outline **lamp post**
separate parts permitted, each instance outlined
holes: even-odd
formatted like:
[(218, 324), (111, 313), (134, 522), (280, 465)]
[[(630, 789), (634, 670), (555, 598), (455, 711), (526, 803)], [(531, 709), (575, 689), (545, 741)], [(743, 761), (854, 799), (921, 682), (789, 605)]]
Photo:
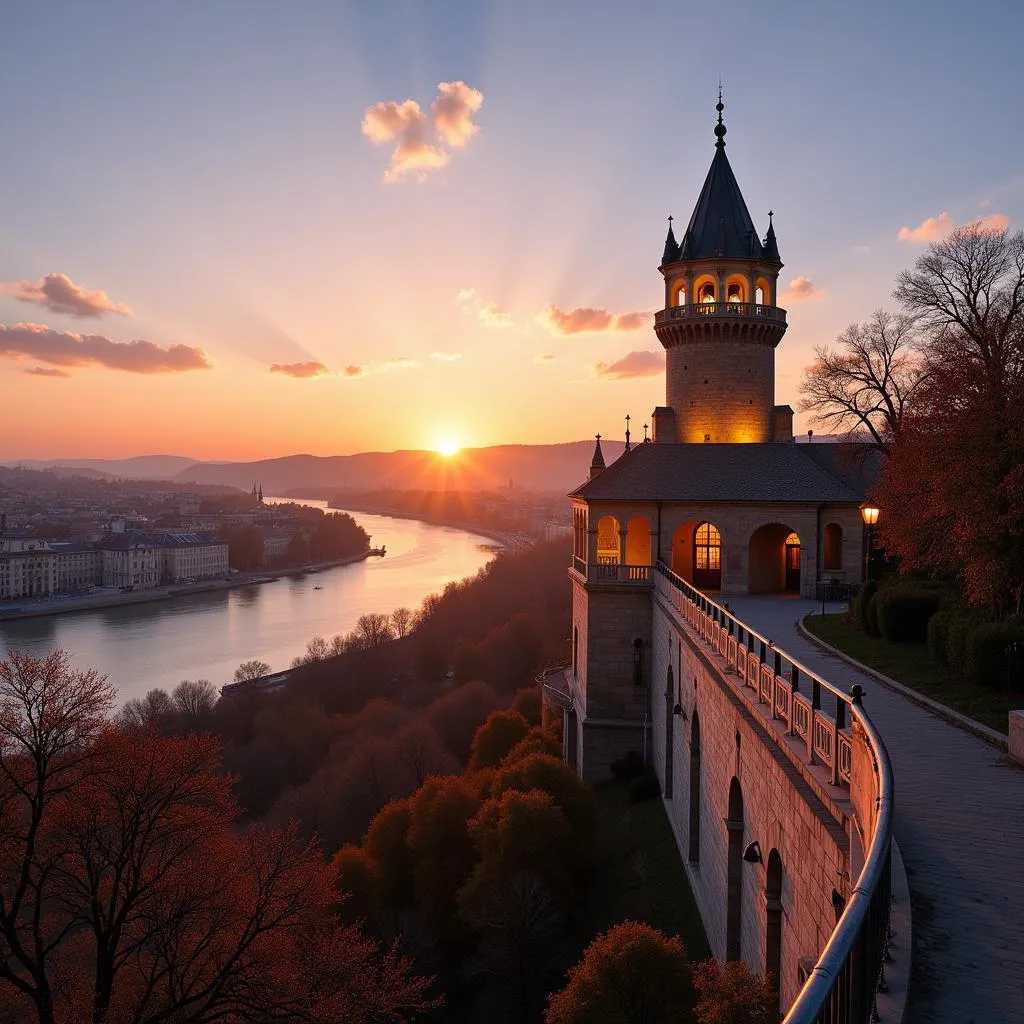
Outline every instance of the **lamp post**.
[(870, 502), (865, 502), (860, 507), (862, 518), (867, 530), (867, 537), (865, 555), (865, 562), (864, 581), (868, 582), (871, 578), (871, 557), (873, 545), (873, 529), (878, 520), (879, 508)]

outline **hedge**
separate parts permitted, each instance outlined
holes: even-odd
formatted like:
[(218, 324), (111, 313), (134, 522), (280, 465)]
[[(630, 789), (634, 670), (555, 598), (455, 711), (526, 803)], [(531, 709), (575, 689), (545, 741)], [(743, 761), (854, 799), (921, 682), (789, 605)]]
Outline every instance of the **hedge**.
[[(972, 683), (998, 689), (1020, 689), (1024, 672), (1024, 622), (1013, 620), (1011, 621), (983, 623), (974, 627), (969, 633), (966, 641), (965, 660), (966, 676)], [(1020, 649), (1011, 668), (1011, 657), (1007, 649), (1012, 644), (1020, 644)], [(1014, 679), (1009, 678), (1013, 668)]]
[(941, 610), (932, 615), (928, 621), (926, 635), (928, 647), (935, 660), (944, 665), (948, 664), (948, 652), (947, 648), (949, 627), (956, 618), (958, 613), (953, 610)]
[(966, 675), (966, 645), (968, 636), (973, 629), (985, 621), (984, 616), (978, 611), (971, 609), (962, 609), (954, 614), (946, 629), (946, 664), (960, 675)]
[(912, 584), (907, 586), (897, 585), (884, 588), (879, 591), (876, 598), (876, 618), (879, 631), (884, 638), (891, 642), (912, 642), (925, 643), (929, 619), (938, 612), (943, 593), (932, 587), (922, 587)]

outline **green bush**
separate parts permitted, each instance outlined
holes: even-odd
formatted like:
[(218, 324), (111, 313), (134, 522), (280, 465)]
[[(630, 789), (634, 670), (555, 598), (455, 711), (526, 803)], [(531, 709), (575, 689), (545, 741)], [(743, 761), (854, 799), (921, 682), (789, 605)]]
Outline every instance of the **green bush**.
[[(970, 682), (996, 689), (1018, 689), (1021, 684), (1021, 667), (1024, 662), (1024, 622), (1017, 620), (1010, 621), (982, 623), (971, 629), (967, 636), (965, 652), (966, 675)], [(1021, 644), (1022, 650), (1014, 660), (1015, 678), (1011, 679), (1011, 657), (1007, 648), (1012, 644)]]
[(871, 601), (876, 595), (878, 588), (877, 581), (869, 580), (860, 589), (855, 600), (855, 616), (864, 632), (872, 635), (872, 630), (868, 612)]
[(966, 644), (969, 633), (978, 625), (986, 621), (981, 613), (973, 609), (965, 608), (957, 611), (953, 616), (946, 629), (946, 664), (961, 676), (966, 675)]
[(954, 610), (940, 610), (930, 617), (927, 626), (927, 645), (932, 655), (939, 663), (944, 665), (948, 664), (948, 655), (947, 646), (949, 629), (957, 614)]
[(876, 599), (876, 614), (878, 630), (885, 639), (891, 642), (913, 642), (922, 643), (926, 641), (928, 620), (939, 610), (941, 591), (931, 588), (923, 588), (915, 584), (896, 584), (879, 590)]

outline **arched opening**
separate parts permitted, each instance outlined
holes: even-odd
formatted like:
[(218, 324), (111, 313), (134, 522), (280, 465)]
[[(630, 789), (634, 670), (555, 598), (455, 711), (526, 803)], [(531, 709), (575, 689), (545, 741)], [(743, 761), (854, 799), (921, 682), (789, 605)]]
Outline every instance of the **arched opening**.
[(748, 301), (747, 296), (748, 283), (746, 279), (739, 275), (731, 275), (726, 282), (726, 303), (743, 303)]
[(691, 864), (698, 864), (700, 859), (701, 751), (701, 737), (699, 716), (695, 706), (692, 716), (690, 744), (688, 830), (688, 858)]
[(716, 301), (716, 283), (714, 278), (709, 275), (698, 278), (694, 285), (694, 293), (695, 301), (700, 304), (713, 303)]
[(772, 301), (772, 290), (770, 282), (766, 278), (762, 277), (756, 280), (755, 285), (755, 291), (756, 301), (759, 304), (771, 305)]
[(693, 585), (702, 590), (721, 590), (721, 535), (716, 526), (709, 522), (702, 522), (697, 527), (694, 534), (693, 573)]
[(625, 551), (625, 564), (630, 565), (639, 565), (648, 566), (651, 562), (651, 544), (650, 527), (646, 519), (641, 516), (635, 516), (627, 523)]
[(613, 516), (604, 516), (598, 521), (597, 532), (597, 564), (618, 564), (620, 560), (620, 549), (619, 526), (617, 519)]
[(673, 711), (675, 698), (674, 676), (673, 669), (670, 664), (667, 671), (665, 695), (665, 747), (663, 792), (666, 799), (671, 799), (673, 795), (674, 746), (674, 715)]
[(687, 287), (685, 279), (679, 279), (672, 286), (671, 296), (672, 300), (671, 304), (674, 306), (685, 306), (687, 302)]
[(733, 777), (730, 784), (727, 826), (728, 832), (726, 930), (726, 960), (741, 960), (742, 885), (744, 818), (744, 811), (742, 789), (738, 779)]
[(770, 852), (767, 860), (765, 965), (766, 979), (778, 997), (780, 990), (782, 911), (782, 883), (783, 873), (781, 857), (774, 847)]
[(776, 592), (800, 592), (801, 552), (800, 537), (786, 524), (773, 523), (761, 526), (751, 535), (749, 548), (748, 592), (752, 594)]
[(825, 526), (823, 540), (823, 570), (842, 570), (842, 529), (837, 523), (830, 523)]

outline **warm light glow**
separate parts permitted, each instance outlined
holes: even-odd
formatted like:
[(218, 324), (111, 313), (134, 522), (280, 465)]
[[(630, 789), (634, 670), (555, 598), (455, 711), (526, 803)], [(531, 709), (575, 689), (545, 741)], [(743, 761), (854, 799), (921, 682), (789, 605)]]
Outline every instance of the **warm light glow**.
[(867, 502), (862, 505), (860, 509), (864, 523), (869, 526), (874, 526), (877, 522), (879, 514), (879, 508)]
[(456, 440), (452, 438), (446, 438), (439, 441), (436, 446), (436, 451), (444, 457), (451, 457), (455, 455), (460, 451), (461, 447), (460, 443)]

